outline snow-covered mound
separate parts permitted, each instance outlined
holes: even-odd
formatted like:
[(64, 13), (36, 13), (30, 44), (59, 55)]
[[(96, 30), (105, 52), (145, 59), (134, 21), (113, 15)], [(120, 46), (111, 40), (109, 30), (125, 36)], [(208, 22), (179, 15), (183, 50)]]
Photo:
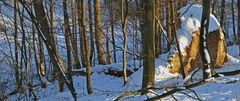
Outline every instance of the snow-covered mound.
[[(184, 48), (187, 46), (189, 46), (192, 40), (193, 32), (198, 30), (200, 28), (201, 24), (202, 11), (203, 9), (201, 5), (187, 5), (179, 10), (180, 16), (180, 22), (181, 24), (179, 28), (178, 29), (177, 34), (179, 43), (181, 50), (182, 51), (184, 55)], [(210, 32), (217, 30), (220, 26), (220, 24), (217, 20), (214, 15), (210, 14), (209, 31)]]

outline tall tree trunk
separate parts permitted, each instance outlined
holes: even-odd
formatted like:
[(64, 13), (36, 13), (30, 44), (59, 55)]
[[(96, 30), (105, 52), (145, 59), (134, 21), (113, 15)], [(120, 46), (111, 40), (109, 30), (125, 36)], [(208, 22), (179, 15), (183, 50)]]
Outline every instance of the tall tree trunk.
[(121, 10), (122, 24), (122, 29), (124, 37), (124, 41), (123, 52), (123, 73), (124, 85), (126, 85), (127, 81), (127, 74), (126, 70), (127, 66), (127, 59), (126, 55), (127, 45), (127, 35), (126, 26), (127, 20), (128, 6), (128, 1), (127, 0), (125, 1), (126, 7), (125, 13), (124, 10), (124, 0), (121, 0)]
[(45, 88), (46, 86), (46, 82), (45, 84), (42, 80), (42, 77), (45, 75), (42, 75), (41, 70), (40, 59), (38, 58), (40, 58), (38, 54), (37, 55), (36, 41), (37, 41), (36, 36), (35, 28), (33, 22), (32, 24), (32, 28), (33, 42), (33, 53), (34, 51), (33, 55), (34, 53), (34, 58), (36, 66), (37, 72), (39, 79), (43, 86), (41, 87)]
[(82, 5), (80, 1), (81, 0), (76, 0), (77, 7), (78, 11), (77, 10), (78, 16), (78, 21), (80, 36), (80, 50), (82, 65), (84, 67), (86, 67), (86, 61), (87, 63), (86, 58), (86, 53), (84, 47), (85, 49), (84, 45), (84, 41), (83, 28), (83, 23), (82, 25), (83, 21), (82, 15), (83, 16), (82, 8), (83, 10)]
[(155, 23), (155, 57), (158, 58), (160, 54), (160, 46), (159, 48), (160, 44), (159, 46), (161, 40), (160, 39), (160, 32), (159, 34), (160, 31), (158, 22), (160, 22), (160, 18), (161, 8), (161, 0), (155, 0), (155, 5), (156, 3), (155, 10), (156, 10), (155, 15), (156, 16)]
[(14, 38), (15, 52), (15, 56), (14, 61), (15, 69), (14, 67), (15, 71), (16, 83), (16, 87), (19, 92), (20, 89), (22, 84), (20, 80), (19, 74), (19, 70), (17, 69), (19, 69), (18, 60), (18, 26), (17, 19), (17, 15), (18, 1), (16, 0), (14, 0)]
[[(64, 69), (65, 72), (65, 68), (62, 60), (61, 59), (59, 54), (56, 48), (56, 46), (53, 35), (50, 33), (51, 34), (46, 34), (50, 31), (47, 18), (44, 10), (43, 4), (43, 0), (34, 0), (33, 3), (34, 3), (34, 7), (37, 21), (41, 24), (43, 32), (43, 33), (47, 35), (45, 35), (49, 45), (52, 49), (54, 53), (57, 56), (55, 57), (53, 56), (52, 58), (57, 60), (55, 61), (59, 61), (60, 65), (61, 65), (60, 68)], [(64, 83), (62, 79), (64, 78), (57, 72), (59, 72), (61, 71), (57, 69), (56, 73), (58, 80), (59, 85), (59, 89), (62, 93), (64, 87), (63, 85)], [(53, 62), (53, 67), (57, 67), (57, 62), (55, 62), (54, 64)], [(51, 57), (53, 55), (50, 55), (50, 59)]]
[(210, 13), (210, 7), (211, 1), (209, 0), (202, 0), (203, 6), (202, 18), (201, 22), (200, 37), (200, 53), (203, 65), (203, 79), (206, 79), (211, 76), (213, 72), (210, 63), (211, 65), (210, 56), (208, 50), (207, 39), (206, 40), (207, 35), (205, 34), (208, 34), (209, 21)]
[(26, 32), (24, 28), (24, 20), (23, 16), (24, 12), (24, 10), (23, 8), (21, 14), (19, 11), (20, 22), (22, 33), (21, 32), (22, 36), (22, 43), (20, 51), (21, 49), (21, 56), (23, 60), (21, 60), (21, 64), (22, 62), (23, 61), (25, 69), (24, 72), (26, 74), (21, 74), (21, 76), (26, 75), (28, 71), (27, 72), (28, 68), (28, 60), (27, 62), (28, 58), (27, 60), (26, 44)]
[(221, 10), (220, 15), (220, 22), (221, 28), (222, 28), (224, 33), (224, 37), (226, 41), (225, 46), (226, 52), (227, 50), (227, 48), (226, 48), (228, 45), (229, 38), (227, 33), (226, 32), (226, 25), (225, 12), (225, 0), (222, 0), (221, 5), (220, 12)]
[(17, 0), (22, 4), (23, 8), (27, 10), (27, 12), (31, 18), (33, 23), (34, 23), (37, 29), (38, 33), (38, 34), (44, 42), (46, 46), (48, 53), (48, 54), (50, 57), (50, 59), (53, 64), (54, 68), (57, 68), (59, 72), (58, 75), (59, 73), (61, 79), (59, 79), (59, 85), (65, 83), (69, 89), (75, 101), (76, 99), (77, 101), (77, 94), (73, 86), (71, 86), (70, 82), (67, 77), (65, 73), (66, 73), (65, 67), (62, 59), (61, 58), (59, 53), (54, 46), (55, 46), (55, 43), (53, 43), (54, 38), (50, 36), (52, 35), (47, 34), (49, 33), (49, 27), (48, 22), (45, 11), (44, 12), (43, 4), (43, 0), (34, 0), (33, 4), (34, 4), (35, 13), (36, 17), (34, 15), (30, 10), (30, 9), (26, 4), (26, 2), (22, 0)]
[(171, 9), (170, 2), (171, 4), (170, 0), (167, 0), (165, 1), (166, 5), (166, 21), (167, 35), (169, 41), (168, 46), (168, 51), (170, 51), (170, 48), (173, 41), (172, 27), (172, 23), (171, 19), (172, 15), (171, 17), (171, 10), (170, 12)]
[(143, 43), (143, 70), (142, 89), (148, 88), (150, 87), (154, 87), (155, 71), (155, 37), (155, 9), (154, 11), (155, 5), (154, 0), (147, 0), (149, 1), (145, 1), (145, 3), (144, 10), (145, 8), (144, 17), (144, 24)]
[(115, 64), (117, 62), (116, 51), (115, 39), (114, 30), (114, 10), (113, 1), (111, 0), (109, 0), (110, 4), (110, 8), (109, 6), (110, 10), (109, 8), (110, 12), (110, 16), (111, 30), (112, 39), (112, 43), (113, 47), (112, 45), (113, 49), (114, 61)]
[(89, 25), (90, 39), (90, 48), (91, 46), (90, 51), (90, 64), (93, 64), (91, 63), (93, 58), (94, 52), (94, 38), (93, 27), (92, 12), (92, 2), (91, 1), (93, 0), (88, 0), (88, 12), (89, 16), (88, 14), (89, 21)]
[(72, 56), (71, 47), (72, 49), (71, 44), (71, 39), (70, 41), (71, 37), (71, 32), (69, 23), (69, 19), (67, 11), (68, 11), (67, 8), (67, 1), (65, 0), (63, 0), (63, 4), (64, 20), (64, 27), (65, 35), (65, 39), (67, 50), (67, 62), (68, 66), (67, 70), (68, 78), (70, 82), (71, 86), (73, 86), (72, 73)]
[(77, 29), (76, 16), (77, 12), (76, 14), (77, 7), (76, 9), (76, 3), (72, 0), (71, 0), (72, 10), (72, 28), (71, 41), (73, 52), (74, 64), (76, 68), (76, 69), (80, 69), (81, 65), (80, 65), (78, 52), (77, 39)]
[[(49, 28), (50, 26), (49, 30), (50, 34), (54, 36), (55, 35), (54, 32), (54, 5), (53, 0), (49, 0), (49, 6), (48, 4), (49, 8), (49, 19), (50, 25)], [(44, 56), (44, 51), (43, 44), (42, 40), (39, 38), (39, 43), (41, 46), (39, 48), (41, 53), (38, 54), (41, 55), (40, 58), (41, 56), (40, 60), (41, 64), (43, 64), (46, 66), (45, 62), (46, 63), (45, 59), (46, 60)], [(57, 69), (55, 68), (53, 68), (53, 74), (54, 78), (57, 72)], [(57, 40), (57, 37), (55, 37), (55, 40)], [(49, 64), (52, 64), (50, 61)], [(47, 13), (48, 15), (48, 10)], [(41, 54), (42, 52), (43, 54)], [(40, 65), (42, 66), (44, 65)]]
[[(161, 24), (164, 25), (164, 18), (166, 17), (164, 15), (166, 15), (164, 14), (165, 8), (163, 5), (165, 1), (164, 0), (161, 0), (160, 5), (162, 6), (160, 7), (160, 18), (159, 19), (160, 19), (160, 22)], [(163, 30), (160, 30), (160, 35), (159, 35), (159, 51), (160, 51), (159, 54), (162, 54), (162, 40), (164, 35), (162, 34), (163, 33)], [(158, 25), (160, 25), (158, 24)], [(180, 5), (179, 5), (180, 6)], [(160, 26), (159, 26), (160, 27)]]
[(85, 14), (85, 4), (84, 0), (81, 0), (81, 9), (82, 15), (81, 19), (82, 17), (82, 22), (81, 22), (83, 29), (84, 44), (85, 54), (86, 65), (87, 67), (86, 66), (87, 72), (87, 88), (88, 94), (91, 94), (93, 91), (92, 90), (91, 75), (90, 64), (91, 66), (90, 61), (89, 54), (88, 39), (86, 29), (86, 23), (85, 19), (86, 21)]
[[(221, 27), (224, 28), (223, 26), (225, 25), (225, 0), (222, 0), (221, 4), (221, 8), (220, 21)], [(224, 31), (226, 30), (225, 28)]]
[(232, 0), (231, 6), (232, 16), (232, 20), (233, 28), (232, 26), (233, 30), (232, 28), (233, 32), (234, 38), (233, 41), (233, 42), (235, 45), (237, 41), (237, 37), (235, 27), (235, 18), (234, 5), (234, 0)]
[(238, 7), (237, 5), (238, 9), (238, 38), (239, 52), (239, 57), (240, 55), (240, 0), (237, 0), (237, 3)]
[(109, 33), (108, 22), (106, 25), (106, 32), (107, 30), (106, 35), (106, 42), (107, 56), (107, 60), (108, 64), (112, 64), (111, 52), (110, 48), (109, 39)]
[(98, 56), (98, 63), (101, 64), (106, 64), (105, 56), (104, 55), (104, 51), (102, 39), (102, 32), (101, 17), (100, 2), (100, 0), (94, 0), (94, 10), (95, 26), (95, 34), (96, 32), (95, 37), (97, 50)]

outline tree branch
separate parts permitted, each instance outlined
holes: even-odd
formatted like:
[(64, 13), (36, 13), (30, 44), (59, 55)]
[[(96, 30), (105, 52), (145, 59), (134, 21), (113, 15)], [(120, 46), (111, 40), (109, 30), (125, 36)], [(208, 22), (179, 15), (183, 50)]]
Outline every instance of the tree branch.
[[(162, 98), (166, 97), (175, 93), (178, 92), (186, 90), (200, 86), (208, 83), (212, 81), (210, 80), (205, 79), (203, 80), (202, 80), (198, 82), (188, 85), (184, 86), (180, 88), (176, 88), (171, 90), (168, 92), (164, 93), (160, 95), (146, 100), (147, 101), (153, 101), (158, 100)], [(219, 74), (226, 76), (231, 76), (240, 74), (240, 69), (238, 70), (227, 72), (223, 72), (216, 74), (211, 77), (213, 77), (217, 78), (221, 76)]]
[[(142, 89), (134, 91), (128, 91), (119, 96), (115, 99), (114, 100), (114, 101), (118, 101), (125, 98), (130, 96), (134, 96), (140, 94), (142, 92), (148, 92), (148, 90), (165, 90), (171, 88), (173, 89), (169, 91), (160, 95), (156, 96), (152, 98), (146, 99), (146, 101), (153, 101), (158, 100), (165, 97), (173, 95), (174, 93), (186, 90), (188, 90), (192, 91), (191, 88), (194, 88), (208, 83), (212, 81), (211, 80), (205, 79), (206, 80), (202, 80), (195, 83), (180, 87), (173, 87), (163, 86), (159, 88), (152, 88)], [(217, 78), (222, 76), (219, 75), (230, 76), (236, 75), (240, 74), (240, 69), (238, 70), (225, 72), (221, 72), (214, 75), (211, 77)], [(199, 97), (198, 97), (195, 92), (194, 93), (197, 97), (199, 100)]]

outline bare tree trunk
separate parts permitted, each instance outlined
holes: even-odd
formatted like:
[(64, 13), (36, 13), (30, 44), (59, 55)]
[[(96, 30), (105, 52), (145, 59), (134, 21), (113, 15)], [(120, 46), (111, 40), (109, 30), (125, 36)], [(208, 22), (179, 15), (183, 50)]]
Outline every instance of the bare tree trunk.
[[(165, 7), (163, 6), (165, 1), (163, 0), (161, 0), (160, 5), (161, 5), (160, 10), (161, 14), (160, 12), (160, 16), (159, 20), (160, 18), (160, 22), (163, 26), (164, 25), (164, 21), (165, 15), (164, 17), (165, 13), (164, 15)], [(164, 30), (160, 30), (159, 41), (159, 52), (160, 50), (159, 54), (162, 54), (162, 43), (163, 35), (162, 37), (163, 33), (162, 35), (163, 31)], [(180, 5), (179, 4), (179, 6), (180, 6)], [(158, 23), (158, 25), (159, 25), (159, 24)]]
[(161, 40), (160, 39), (159, 26), (158, 22), (160, 22), (160, 18), (161, 8), (161, 0), (155, 0), (155, 5), (156, 3), (155, 10), (156, 10), (155, 15), (156, 16), (155, 23), (155, 57), (158, 58), (160, 54), (160, 46), (159, 48), (160, 44), (159, 46)]
[(90, 64), (93, 64), (91, 63), (93, 58), (94, 52), (94, 38), (93, 27), (92, 12), (92, 2), (91, 1), (93, 0), (88, 0), (88, 12), (89, 16), (88, 14), (89, 21), (89, 25), (90, 39), (90, 48), (91, 46), (90, 51)]
[(220, 22), (222, 29), (224, 25), (225, 20), (224, 22), (225, 18), (225, 0), (222, 0), (221, 3), (221, 8), (220, 21)]
[(126, 54), (127, 46), (127, 35), (126, 26), (127, 20), (128, 6), (128, 1), (126, 0), (125, 2), (126, 6), (126, 10), (124, 13), (124, 0), (121, 0), (121, 10), (122, 24), (122, 29), (124, 37), (124, 41), (123, 54), (123, 73), (124, 85), (126, 85), (127, 81), (127, 74), (126, 70), (127, 66), (127, 58)]
[(109, 6), (110, 10), (109, 8), (110, 12), (110, 17), (111, 29), (112, 39), (113, 51), (114, 55), (113, 53), (114, 57), (114, 63), (118, 62), (117, 61), (116, 56), (116, 48), (115, 41), (114, 28), (114, 7), (112, 2), (114, 1), (110, 0), (109, 0), (110, 2), (110, 8)]
[(92, 89), (91, 76), (91, 72), (90, 67), (91, 69), (90, 64), (91, 66), (90, 61), (89, 55), (90, 57), (89, 53), (88, 40), (88, 39), (86, 31), (86, 23), (85, 19), (86, 21), (85, 14), (85, 4), (84, 0), (81, 0), (81, 9), (82, 15), (81, 19), (82, 17), (82, 22), (81, 22), (83, 29), (83, 34), (84, 40), (83, 43), (84, 41), (85, 56), (86, 64), (87, 68), (86, 66), (87, 72), (87, 88), (88, 94), (91, 94), (93, 92)]
[(110, 49), (109, 40), (109, 36), (108, 32), (109, 34), (108, 22), (106, 25), (106, 32), (107, 30), (106, 35), (106, 42), (107, 56), (107, 60), (108, 64), (112, 64), (111, 52)]
[(236, 44), (237, 40), (237, 36), (235, 28), (235, 18), (234, 5), (234, 0), (232, 0), (231, 6), (232, 16), (232, 20), (233, 28), (232, 26), (233, 30), (233, 34), (234, 36), (233, 43)]
[(63, 0), (63, 4), (64, 20), (64, 27), (65, 35), (65, 39), (67, 50), (67, 58), (68, 66), (67, 70), (68, 78), (70, 82), (71, 86), (73, 86), (72, 73), (72, 56), (71, 47), (72, 49), (71, 44), (71, 39), (70, 41), (71, 36), (71, 32), (69, 23), (69, 19), (67, 11), (68, 11), (67, 8), (67, 1), (65, 0)]
[(166, 21), (167, 35), (169, 41), (168, 46), (168, 51), (170, 51), (170, 48), (172, 44), (173, 40), (172, 27), (172, 23), (171, 19), (172, 15), (171, 17), (171, 11), (170, 11), (171, 9), (170, 2), (171, 4), (170, 0), (167, 0), (165, 1), (166, 5)]
[[(142, 89), (148, 88), (150, 87), (154, 87), (155, 77), (155, 44), (155, 9), (154, 11), (155, 5), (154, 0), (149, 0), (145, 2), (144, 10), (145, 8), (144, 17), (144, 24), (143, 43), (143, 70)], [(143, 93), (145, 93), (144, 91)]]
[[(24, 74), (21, 74), (22, 78), (24, 76), (22, 75), (27, 75), (28, 70), (27, 72), (28, 68), (28, 62), (26, 48), (26, 32), (24, 28), (24, 20), (23, 16), (24, 12), (24, 9), (22, 9), (21, 15), (19, 12), (20, 22), (21, 27), (22, 33), (21, 31), (22, 35), (22, 43), (20, 51), (21, 49), (21, 56), (23, 60), (24, 66), (25, 67)], [(22, 60), (21, 61), (22, 63)]]
[[(50, 34), (54, 36), (55, 35), (54, 32), (54, 15), (53, 17), (54, 9), (54, 5), (53, 0), (49, 0), (49, 11), (50, 15), (49, 16), (50, 25), (49, 28), (50, 26), (49, 30)], [(39, 36), (39, 42), (40, 48), (39, 46), (40, 51), (39, 55), (41, 55), (40, 58), (40, 64), (44, 64), (45, 67), (46, 66), (45, 62), (46, 63), (45, 59), (46, 61), (44, 54), (43, 42), (42, 41)], [(56, 68), (53, 68), (53, 74), (54, 78), (57, 72), (58, 72)], [(57, 40), (57, 37), (55, 37), (55, 40)], [(50, 60), (49, 64), (52, 64)], [(43, 65), (39, 66), (42, 67)], [(48, 10), (47, 13), (48, 15)]]
[(239, 57), (240, 55), (240, 0), (237, 0), (237, 3), (238, 7), (237, 5), (238, 9), (238, 38), (239, 52)]
[[(46, 16), (45, 13), (43, 5), (43, 0), (34, 0), (34, 6), (37, 22), (38, 20), (41, 25), (44, 32), (42, 32), (46, 34), (46, 36), (49, 46), (51, 46), (51, 47), (53, 51), (56, 56), (51, 57), (51, 54), (50, 56), (51, 60), (54, 59), (58, 60), (61, 66), (59, 67), (63, 69), (64, 69), (65, 72), (65, 68), (62, 60), (61, 59), (59, 54), (56, 48), (56, 46), (53, 35), (50, 33), (51, 34), (47, 34), (45, 33), (49, 33), (50, 30), (49, 29), (48, 21)], [(64, 86), (63, 77), (59, 74), (60, 70), (58, 68), (56, 72), (56, 73), (58, 80), (59, 85), (59, 89), (62, 93)], [(53, 63), (53, 66), (56, 67), (58, 66), (57, 62)]]
[(38, 33), (38, 34), (44, 42), (45, 44), (52, 63), (53, 63), (54, 68), (57, 68), (59, 72), (58, 75), (59, 73), (61, 79), (59, 79), (59, 85), (65, 83), (69, 89), (75, 101), (76, 99), (77, 101), (77, 94), (73, 86), (70, 85), (70, 82), (67, 77), (65, 73), (66, 73), (65, 67), (63, 61), (60, 56), (59, 52), (57, 51), (55, 47), (55, 43), (53, 43), (54, 38), (50, 36), (52, 35), (47, 34), (49, 33), (49, 28), (48, 21), (46, 17), (46, 14), (44, 10), (43, 4), (43, 0), (34, 0), (34, 3), (33, 1), (36, 17), (34, 15), (30, 10), (31, 9), (27, 6), (25, 1), (19, 0), (18, 1), (22, 4), (23, 8), (27, 10), (27, 12), (31, 18), (33, 23), (34, 23), (37, 29)]
[(18, 1), (16, 0), (14, 0), (14, 38), (15, 52), (15, 56), (14, 61), (15, 69), (14, 67), (15, 71), (16, 83), (16, 87), (19, 92), (20, 89), (22, 84), (20, 80), (19, 73), (18, 68), (19, 70), (18, 59), (18, 26), (17, 19), (17, 15)]
[(40, 62), (40, 58), (39, 60), (40, 56), (39, 58), (37, 54), (36, 43), (37, 39), (36, 38), (36, 34), (34, 25), (32, 22), (32, 29), (33, 41), (32, 45), (33, 43), (33, 53), (34, 51), (33, 55), (34, 53), (34, 58), (36, 66), (37, 72), (39, 79), (42, 84), (42, 87), (45, 88), (46, 86), (46, 82), (45, 84), (42, 80), (42, 77), (45, 75), (42, 75), (40, 71), (41, 71), (41, 69), (40, 65), (41, 67)]
[(94, 10), (95, 26), (95, 33), (96, 33), (95, 37), (97, 50), (98, 56), (98, 60), (99, 64), (106, 64), (104, 53), (104, 51), (102, 39), (102, 32), (101, 17), (100, 2), (100, 0), (94, 0)]
[(76, 12), (77, 10), (76, 3), (73, 2), (73, 0), (71, 0), (72, 10), (72, 28), (71, 41), (73, 52), (74, 62), (74, 66), (75, 64), (76, 69), (80, 69), (81, 65), (80, 65), (78, 52), (77, 39), (77, 30), (76, 15), (77, 13)]
[(83, 21), (82, 15), (83, 16), (82, 8), (83, 10), (82, 5), (80, 1), (81, 0), (76, 0), (77, 7), (78, 11), (77, 10), (78, 16), (78, 21), (80, 36), (79, 35), (80, 39), (80, 50), (82, 65), (84, 67), (86, 67), (86, 61), (87, 63), (86, 58), (86, 53), (84, 47), (85, 49), (84, 45), (84, 41), (83, 28), (83, 23), (82, 25)]
[(208, 77), (212, 76), (213, 70), (212, 72), (211, 61), (210, 56), (208, 52), (208, 45), (206, 44), (207, 42), (206, 36), (208, 36), (205, 34), (208, 34), (209, 21), (210, 13), (210, 7), (211, 1), (209, 0), (202, 0), (203, 6), (202, 18), (201, 22), (200, 37), (200, 53), (203, 65), (203, 79), (207, 79)]

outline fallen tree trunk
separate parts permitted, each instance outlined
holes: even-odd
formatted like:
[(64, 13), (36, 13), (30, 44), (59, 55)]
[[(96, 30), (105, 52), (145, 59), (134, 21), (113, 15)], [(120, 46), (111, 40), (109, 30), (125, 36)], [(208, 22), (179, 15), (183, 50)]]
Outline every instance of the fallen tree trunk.
[[(117, 97), (114, 101), (118, 101), (125, 98), (125, 97), (134, 96), (140, 94), (142, 93), (140, 92), (147, 92), (149, 90), (162, 90), (171, 89), (171, 88), (173, 89), (169, 91), (158, 96), (156, 96), (152, 98), (147, 99), (144, 101), (153, 101), (158, 100), (165, 97), (172, 95), (177, 92), (186, 90), (200, 86), (206, 84), (210, 82), (212, 82), (212, 80), (204, 79), (206, 80), (202, 80), (195, 83), (180, 87), (170, 87), (166, 86), (158, 88), (154, 88), (142, 89), (134, 91), (128, 91)], [(214, 78), (222, 77), (220, 75), (228, 76), (232, 76), (240, 74), (240, 69), (238, 70), (225, 72), (221, 72), (212, 76)]]

